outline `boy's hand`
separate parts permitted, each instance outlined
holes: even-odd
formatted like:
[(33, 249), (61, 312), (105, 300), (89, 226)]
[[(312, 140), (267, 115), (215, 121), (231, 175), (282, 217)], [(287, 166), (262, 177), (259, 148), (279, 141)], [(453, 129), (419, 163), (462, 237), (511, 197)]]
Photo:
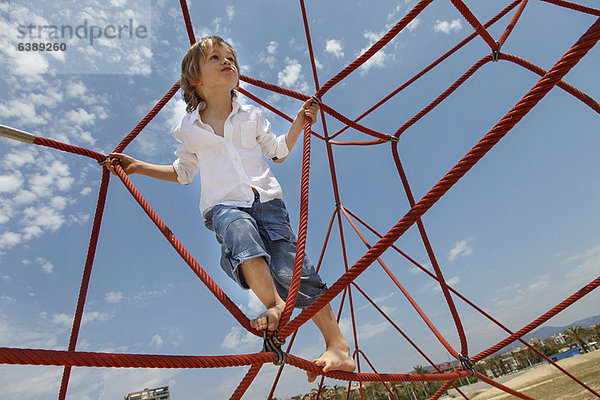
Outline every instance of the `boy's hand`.
[(303, 115), (310, 118), (311, 122), (311, 124), (314, 124), (317, 120), (317, 115), (319, 108), (319, 103), (314, 100), (315, 99), (310, 98), (305, 102), (301, 108), (298, 113), (299, 116)]
[(114, 168), (112, 164), (112, 159), (119, 159), (121, 167), (126, 174), (129, 175), (136, 173), (136, 164), (138, 161), (132, 157), (124, 154), (118, 153), (111, 153), (107, 159), (106, 166), (112, 174), (116, 175)]

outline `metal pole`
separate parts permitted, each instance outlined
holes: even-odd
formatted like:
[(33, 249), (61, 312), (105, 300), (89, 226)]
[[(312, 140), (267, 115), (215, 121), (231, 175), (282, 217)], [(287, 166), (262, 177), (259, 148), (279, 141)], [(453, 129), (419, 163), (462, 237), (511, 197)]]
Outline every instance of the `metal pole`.
[(35, 137), (33, 134), (13, 128), (0, 124), (0, 135), (11, 139), (30, 144), (34, 143)]

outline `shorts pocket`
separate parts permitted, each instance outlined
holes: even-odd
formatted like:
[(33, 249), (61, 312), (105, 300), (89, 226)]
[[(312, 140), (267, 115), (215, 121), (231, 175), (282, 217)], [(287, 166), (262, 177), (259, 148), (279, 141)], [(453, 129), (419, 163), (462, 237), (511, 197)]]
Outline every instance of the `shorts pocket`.
[(291, 242), (295, 244), (296, 240), (295, 234), (291, 231), (290, 227), (283, 225), (267, 225), (265, 229), (269, 237), (272, 241), (285, 240)]

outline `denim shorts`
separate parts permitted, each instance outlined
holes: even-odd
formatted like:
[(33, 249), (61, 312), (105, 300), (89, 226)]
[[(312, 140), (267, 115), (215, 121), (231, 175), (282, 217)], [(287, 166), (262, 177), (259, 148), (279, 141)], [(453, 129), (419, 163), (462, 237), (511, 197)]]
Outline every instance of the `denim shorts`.
[[(250, 289), (237, 267), (244, 261), (258, 257), (263, 257), (267, 263), (277, 291), (282, 299), (286, 301), (292, 277), (297, 243), (297, 238), (291, 226), (288, 212), (282, 199), (275, 199), (261, 204), (259, 200), (257, 192), (252, 207), (246, 208), (224, 205), (215, 205), (204, 215), (206, 227), (215, 232), (217, 240), (221, 245), (221, 256), (220, 265), (227, 275), (245, 289)], [(327, 289), (307, 256), (305, 254), (303, 265), (301, 282), (295, 306), (299, 308), (306, 308)]]

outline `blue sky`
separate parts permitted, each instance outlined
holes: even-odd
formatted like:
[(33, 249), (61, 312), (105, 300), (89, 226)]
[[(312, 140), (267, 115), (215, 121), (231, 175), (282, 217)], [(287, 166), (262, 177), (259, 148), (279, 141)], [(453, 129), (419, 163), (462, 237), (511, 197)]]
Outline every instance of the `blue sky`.
[[(598, 276), (600, 269), (599, 205), (600, 194), (598, 113), (556, 87), (491, 151), (422, 218), (448, 283), (512, 329), (517, 330)], [(151, 10), (141, 2), (67, 2), (57, 8), (42, 0), (33, 10), (25, 0), (0, 1), (0, 123), (108, 154), (178, 79), (181, 59), (189, 44), (177, 1), (154, 0)], [(100, 181), (100, 169), (94, 161), (49, 149), (0, 139), (0, 347), (66, 349)], [(261, 343), (244, 332), (175, 253), (117, 179), (112, 178), (78, 348), (83, 351), (211, 355), (256, 352)], [(507, 61), (486, 64), (446, 101), (402, 135), (399, 150), (414, 196), (420, 199), (540, 78)], [(311, 95), (315, 92), (299, 6), (296, 2), (263, 1), (259, 3), (206, 1), (189, 4), (197, 37), (215, 33), (227, 39), (237, 50), (243, 74)], [(370, 61), (325, 95), (324, 102), (348, 117), (357, 116), (471, 33), (472, 29), (449, 1), (437, 0)], [(355, 59), (414, 6), (415, 0), (394, 1), (308, 2), (307, 9), (321, 85)], [(373, 147), (333, 147), (342, 204), (384, 234), (409, 210), (388, 145)], [(73, 369), (68, 399), (110, 399), (147, 387), (170, 385), (173, 399), (229, 398), (247, 368), (210, 370)], [(185, 186), (133, 176), (134, 183), (212, 278), (252, 317), (262, 311), (258, 301), (227, 278), (218, 265), (219, 250), (213, 234), (205, 228), (197, 207), (200, 182)], [(130, 14), (151, 26), (151, 34), (139, 47), (107, 40), (95, 44), (86, 55), (66, 55), (17, 52), (11, 45), (9, 11), (37, 23), (75, 24), (84, 18), (107, 22)], [(549, 69), (594, 21), (593, 17), (532, 0), (502, 50)], [(365, 125), (390, 135), (490, 51), (484, 41), (478, 38), (363, 121)], [(406, 372), (425, 361), (354, 291), (359, 346), (381, 372)], [(373, 264), (356, 282), (437, 362), (449, 360), (445, 351), (377, 264)], [(382, 257), (452, 345), (459, 348), (456, 332), (438, 286), (391, 250)], [(313, 138), (308, 254), (317, 261), (334, 204), (325, 144)], [(158, 163), (171, 163), (176, 144), (171, 132), (186, 109), (178, 94), (127, 149), (132, 156)], [(11, 399), (51, 399), (57, 396), (62, 367), (0, 366), (0, 384)], [(504, 338), (504, 334), (457, 300), (472, 356)], [(297, 227), (301, 149), (298, 145), (284, 164), (272, 167), (284, 189), (284, 198)], [(597, 45), (564, 79), (597, 100), (600, 96), (597, 73), (600, 51)], [(322, 278), (331, 285), (344, 270), (339, 234), (335, 229), (324, 259)], [(293, 353), (310, 360), (322, 352), (323, 342), (310, 322), (301, 328)], [(549, 325), (562, 325), (597, 313), (598, 293), (593, 293), (552, 320)], [(276, 395), (280, 397), (311, 391), (301, 371), (287, 367)], [(420, 263), (430, 266), (415, 226), (395, 243)], [(277, 369), (265, 365), (244, 399), (264, 399)], [(289, 115), (294, 115), (301, 102), (243, 85)], [(482, 23), (492, 17), (509, 1), (466, 2)], [(344, 221), (350, 265), (363, 255), (366, 249)], [(267, 112), (276, 133), (285, 133), (289, 123)], [(351, 342), (352, 329), (346, 304), (340, 325)], [(512, 16), (512, 12), (489, 30), (498, 39)], [(351, 130), (340, 137), (347, 140), (369, 139)], [(329, 133), (342, 127), (338, 121), (327, 118)], [(578, 0), (581, 5), (597, 6), (593, 0)], [(122, 73), (105, 73), (117, 65)], [(101, 13), (111, 6), (120, 13)], [(363, 230), (371, 244), (377, 239)]]

